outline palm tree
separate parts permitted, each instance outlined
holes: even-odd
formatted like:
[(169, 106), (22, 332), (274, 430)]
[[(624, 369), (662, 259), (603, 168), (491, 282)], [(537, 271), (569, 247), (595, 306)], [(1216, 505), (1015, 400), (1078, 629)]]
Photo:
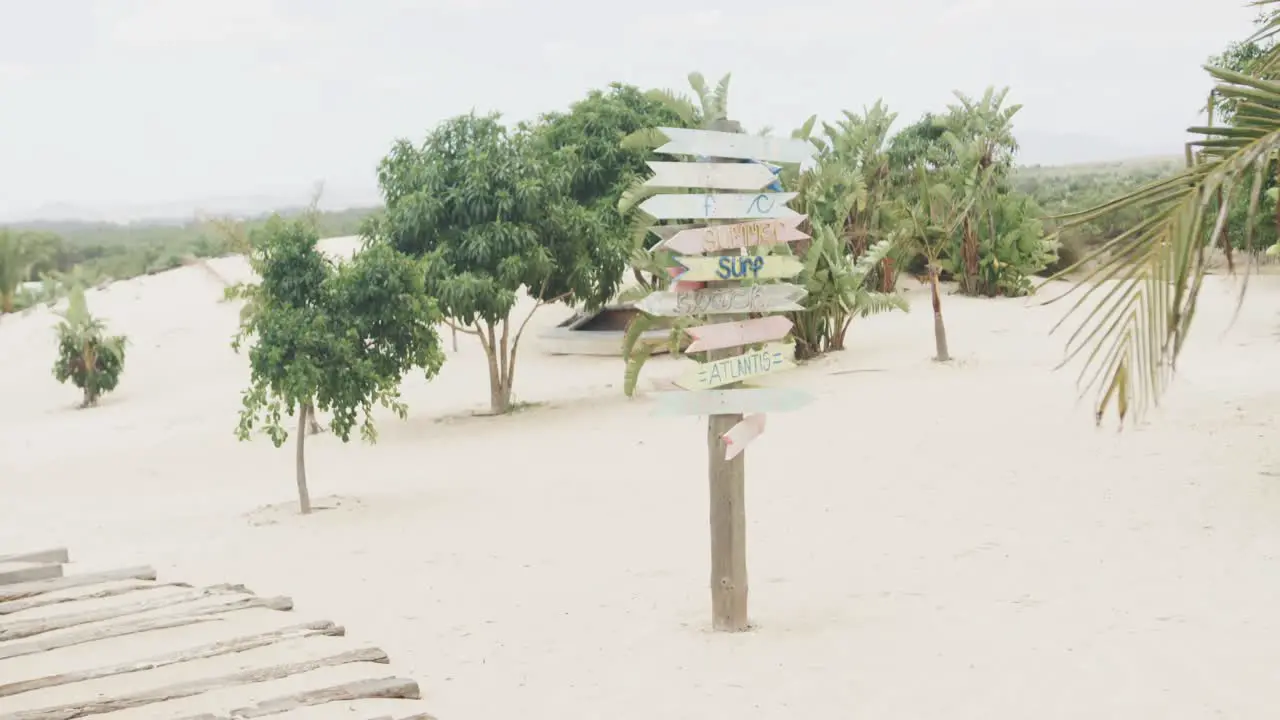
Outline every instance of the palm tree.
[(897, 201), (897, 210), (900, 220), (897, 243), (906, 257), (925, 256), (934, 318), (935, 360), (941, 362), (951, 361), (942, 313), (939, 282), (942, 265), (954, 248), (953, 240), (957, 228), (965, 219), (969, 206), (968, 202), (956, 196), (955, 189), (945, 180), (933, 179), (923, 164), (916, 166), (915, 187)]
[[(1188, 167), (1175, 176), (1154, 182), (1103, 205), (1064, 217), (1065, 229), (1119, 212), (1139, 210), (1141, 221), (1054, 277), (1097, 263), (1064, 297), (1083, 289), (1063, 320), (1082, 315), (1067, 343), (1065, 363), (1088, 350), (1080, 378), (1086, 390), (1096, 391), (1096, 418), (1099, 423), (1113, 406), (1121, 422), (1131, 413), (1141, 414), (1167, 387), (1192, 321), (1206, 270), (1207, 251), (1228, 219), (1232, 198), (1248, 197), (1245, 248), (1252, 248), (1252, 230), (1266, 181), (1280, 174), (1280, 46), (1271, 45), (1243, 73), (1205, 65), (1215, 82), (1214, 96), (1234, 106), (1230, 125), (1192, 127), (1187, 130), (1198, 138), (1187, 144)], [(1256, 0), (1253, 4), (1273, 11), (1249, 41), (1266, 43), (1280, 34), (1280, 15), (1274, 11), (1280, 0)]]

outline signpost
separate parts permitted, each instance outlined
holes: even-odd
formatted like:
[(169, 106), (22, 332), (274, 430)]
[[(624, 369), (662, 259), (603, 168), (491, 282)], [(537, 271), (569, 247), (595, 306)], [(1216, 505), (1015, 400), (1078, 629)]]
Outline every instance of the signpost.
[(667, 194), (650, 196), (637, 207), (657, 219), (733, 219), (798, 217), (798, 213), (784, 204), (796, 197), (797, 192), (783, 193), (728, 193), (706, 194)]
[[(803, 287), (786, 283), (757, 283), (793, 277), (804, 269), (797, 258), (779, 255), (746, 255), (744, 249), (769, 246), (809, 238), (796, 228), (806, 218), (785, 205), (798, 194), (781, 191), (776, 168), (766, 162), (800, 163), (810, 159), (815, 149), (806, 141), (709, 130), (659, 128), (670, 140), (656, 152), (697, 157), (699, 162), (651, 162), (655, 174), (645, 185), (657, 187), (758, 191), (653, 195), (638, 207), (659, 220), (701, 221), (652, 229), (664, 239), (661, 248), (683, 254), (669, 270), (675, 291), (653, 292), (635, 307), (654, 316), (731, 316), (727, 322), (688, 329), (694, 341), (685, 353), (704, 352), (706, 358), (683, 375), (675, 384), (692, 392), (659, 393), (660, 415), (707, 415), (708, 473), (710, 496), (712, 625), (716, 631), (748, 630), (745, 498), (745, 448), (765, 431), (765, 413), (794, 411), (812, 400), (806, 393), (780, 388), (739, 388), (739, 383), (794, 367), (794, 344), (781, 342), (793, 324), (785, 317), (748, 318), (746, 314), (803, 310), (798, 303), (808, 292)], [(723, 129), (740, 129), (735, 122), (720, 121)], [(762, 349), (735, 349), (768, 342)], [(747, 221), (723, 225), (716, 221)]]
[(680, 228), (663, 237), (665, 241), (654, 247), (689, 254), (695, 254), (749, 247), (763, 246), (808, 239), (811, 237), (795, 228), (805, 217), (797, 215), (792, 217), (707, 227), (680, 225), (665, 226), (662, 230)]
[(696, 256), (677, 257), (676, 261), (684, 270), (674, 277), (680, 281), (715, 281), (751, 279), (756, 280), (789, 278), (799, 274), (803, 267), (802, 263), (794, 257), (786, 256), (740, 256), (721, 255), (708, 257)]

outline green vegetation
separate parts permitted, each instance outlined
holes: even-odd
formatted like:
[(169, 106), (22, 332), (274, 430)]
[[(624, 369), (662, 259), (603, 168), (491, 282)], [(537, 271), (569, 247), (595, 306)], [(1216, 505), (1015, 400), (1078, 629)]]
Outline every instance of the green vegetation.
[(288, 439), (288, 431), (280, 424), (285, 413), (297, 415), (296, 477), (301, 513), (311, 510), (305, 467), (305, 436), (316, 411), (331, 412), (330, 429), (346, 443), (357, 423), (364, 440), (377, 440), (372, 414), (375, 403), (391, 409), (403, 419), (408, 409), (398, 400), (401, 380), (412, 368), (422, 368), (429, 379), (437, 373), (444, 360), (435, 328), (440, 318), (435, 302), (425, 292), (423, 265), (380, 244), (367, 249), (348, 263), (335, 264), (316, 249), (319, 231), (312, 215), (291, 221), (276, 217), (250, 234), (250, 262), (261, 282), (227, 288), (228, 296), (248, 300), (240, 331), (232, 343), (237, 352), (248, 340), (252, 385), (245, 391), (237, 436), (247, 441), (256, 427), (261, 426), (278, 448)]
[(1265, 9), (1256, 32), (1242, 44), (1235, 44), (1205, 67), (1216, 83), (1210, 97), (1208, 124), (1188, 129), (1196, 138), (1187, 146), (1188, 166), (1170, 177), (1147, 184), (1120, 197), (1064, 218), (1064, 232), (1109, 221), (1122, 230), (1077, 266), (1094, 261), (1076, 288), (1084, 290), (1064, 319), (1079, 318), (1067, 346), (1069, 358), (1085, 357), (1082, 379), (1097, 392), (1096, 412), (1099, 423), (1110, 408), (1115, 410), (1121, 422), (1132, 412), (1141, 412), (1159, 396), (1169, 380), (1190, 327), (1207, 267), (1206, 247), (1221, 246), (1229, 257), (1233, 248), (1251, 251), (1269, 245), (1275, 251), (1277, 177), (1280, 172), (1280, 46), (1273, 41), (1280, 32), (1280, 0), (1258, 0), (1255, 4)]
[(62, 319), (56, 329), (58, 340), (58, 351), (53, 370), (54, 377), (61, 383), (69, 381), (83, 392), (82, 409), (96, 405), (102, 395), (115, 389), (123, 372), (126, 340), (124, 336), (107, 336), (104, 322), (90, 314), (82, 287), (72, 287), (68, 310), (59, 314)]

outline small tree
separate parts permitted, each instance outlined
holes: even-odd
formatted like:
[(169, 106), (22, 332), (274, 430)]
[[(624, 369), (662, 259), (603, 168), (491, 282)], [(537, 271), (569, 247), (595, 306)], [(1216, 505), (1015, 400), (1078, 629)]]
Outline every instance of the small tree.
[(244, 395), (237, 436), (246, 441), (259, 424), (278, 448), (289, 438), (280, 421), (285, 413), (297, 413), (296, 477), (301, 512), (306, 515), (311, 509), (305, 466), (306, 425), (317, 409), (331, 413), (330, 429), (346, 443), (357, 423), (365, 441), (377, 441), (372, 415), (375, 403), (391, 409), (402, 419), (408, 414), (397, 390), (404, 374), (414, 367), (423, 368), (428, 378), (435, 375), (444, 361), (435, 327), (440, 319), (439, 311), (425, 291), (421, 264), (379, 243), (372, 244), (348, 263), (336, 265), (318, 251), (315, 224), (304, 219), (288, 222), (276, 216), (253, 238), (249, 260), (262, 281), (255, 285), (238, 285), (227, 289), (228, 296), (252, 301), (254, 310), (242, 316), (242, 327), (232, 343), (237, 352), (250, 337), (251, 384)]
[[(625, 268), (625, 251), (616, 247), (617, 239), (601, 221), (599, 210), (583, 206), (571, 195), (577, 153), (573, 146), (555, 149), (526, 125), (509, 132), (495, 116), (470, 115), (449, 119), (432, 132), (420, 148), (399, 140), (379, 167), (379, 179), (386, 206), (385, 215), (367, 224), (364, 233), (371, 243), (389, 241), (398, 251), (426, 259), (427, 290), (438, 302), (450, 326), (477, 337), (488, 360), (491, 413), (498, 414), (511, 410), (519, 340), (538, 307), (571, 297), (591, 308), (602, 304), (614, 294)], [(523, 319), (511, 318), (522, 286), (536, 303)]]
[(942, 265), (953, 248), (952, 238), (965, 215), (966, 206), (955, 195), (951, 187), (944, 182), (933, 182), (922, 164), (916, 167), (916, 186), (911, 194), (900, 200), (898, 207), (902, 220), (898, 238), (899, 248), (907, 255), (923, 255), (927, 262), (927, 269), (934, 318), (935, 360), (942, 362), (950, 361), (946, 332), (942, 314), (939, 284)]
[(106, 334), (104, 322), (90, 314), (82, 287), (73, 287), (70, 297), (68, 310), (59, 314), (62, 319), (56, 329), (59, 342), (57, 358), (52, 373), (61, 384), (69, 381), (83, 392), (82, 408), (92, 407), (102, 395), (115, 389), (124, 367), (126, 338), (122, 336), (111, 336)]

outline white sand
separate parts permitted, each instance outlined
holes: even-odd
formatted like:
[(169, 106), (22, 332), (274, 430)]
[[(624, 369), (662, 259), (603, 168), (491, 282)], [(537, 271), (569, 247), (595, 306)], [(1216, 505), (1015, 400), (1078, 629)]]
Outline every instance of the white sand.
[[(915, 311), (857, 322), (847, 351), (801, 369), (785, 380), (820, 396), (806, 411), (771, 417), (767, 433), (748, 451), (752, 633), (733, 636), (707, 632), (709, 615), (704, 420), (653, 418), (652, 403), (621, 398), (619, 360), (543, 356), (532, 335), (520, 359), (517, 397), (547, 405), (502, 418), (466, 417), (488, 400), (480, 348), (466, 335), (437, 381), (407, 380), (408, 422), (383, 421), (380, 445), (342, 444), (328, 434), (308, 440), (312, 493), (337, 508), (304, 519), (293, 514), (293, 451), (232, 436), (247, 363), (227, 348), (238, 312), (201, 268), (187, 268), (90, 292), (90, 307), (132, 340), (123, 384), (97, 409), (77, 411), (78, 392), (52, 379), (53, 317), (46, 310), (0, 321), (0, 553), (63, 544), (88, 566), (154, 564), (163, 578), (201, 583), (243, 582), (260, 594), (290, 594), (308, 617), (327, 616), (390, 653), (397, 672), (419, 679), (430, 708), (443, 720), (478, 718), (992, 719), (1272, 718), (1280, 697), (1280, 466), (1275, 411), (1280, 405), (1276, 311), (1280, 278), (1256, 278), (1242, 315), (1227, 332), (1234, 299), (1228, 279), (1211, 280), (1181, 373), (1159, 412), (1137, 431), (1094, 430), (1087, 404), (1074, 404), (1073, 374), (1050, 372), (1065, 338), (1046, 335), (1062, 307), (945, 297), (954, 365), (934, 365), (927, 297), (907, 278)], [(567, 308), (542, 310), (529, 332), (564, 319)], [(661, 358), (645, 370), (648, 379), (674, 375), (673, 361)], [(215, 262), (229, 276), (244, 277), (242, 261)]]

